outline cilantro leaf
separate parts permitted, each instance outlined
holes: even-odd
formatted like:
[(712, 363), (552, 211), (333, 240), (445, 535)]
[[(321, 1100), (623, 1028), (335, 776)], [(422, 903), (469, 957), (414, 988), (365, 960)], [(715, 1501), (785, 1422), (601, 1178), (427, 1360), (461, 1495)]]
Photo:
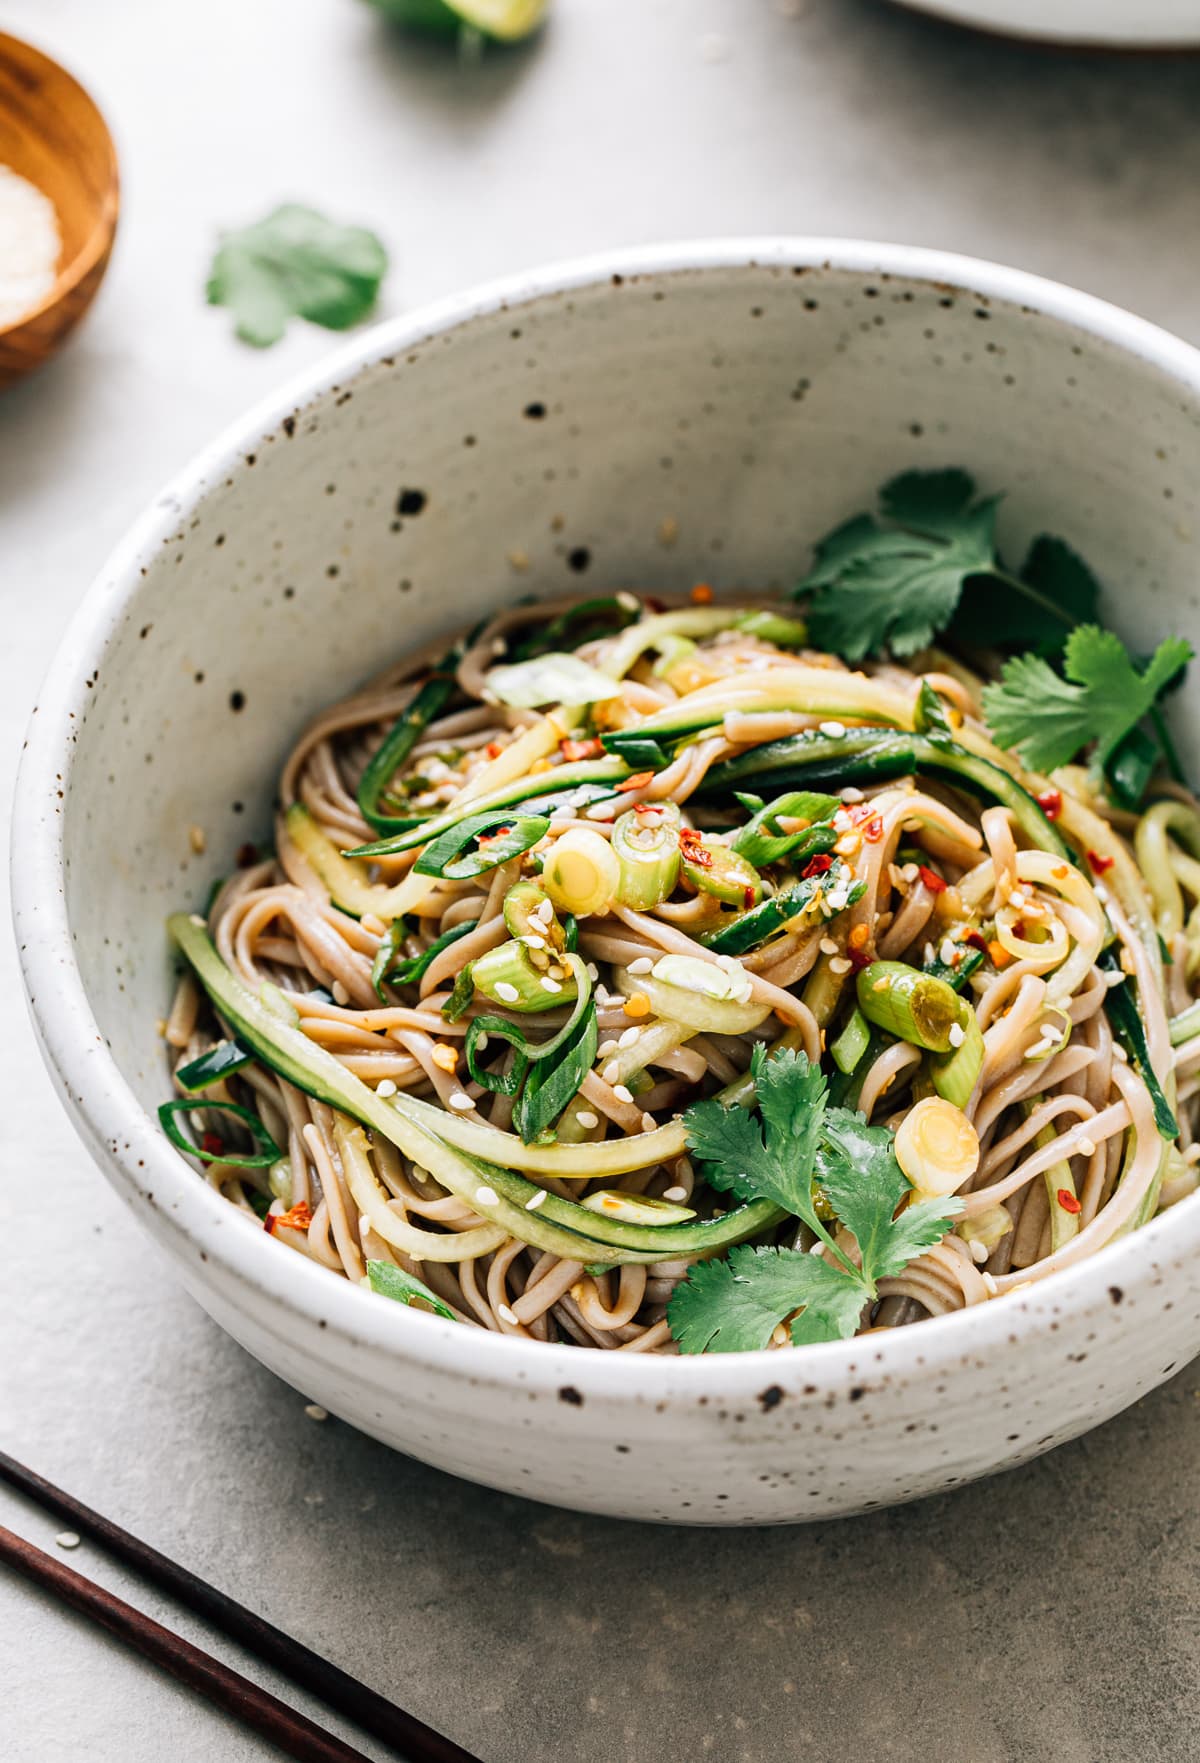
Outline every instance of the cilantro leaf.
[(779, 1323), (800, 1306), (805, 1307), (791, 1327), (794, 1344), (844, 1338), (855, 1332), (867, 1296), (861, 1285), (822, 1258), (794, 1249), (759, 1249), (739, 1244), (725, 1259), (698, 1263), (669, 1299), (667, 1311), (671, 1332), (685, 1353), (752, 1351), (766, 1347)]
[(897, 655), (908, 655), (925, 646), (951, 621), (967, 577), (995, 568), (994, 529), (997, 497), (973, 502), (975, 485), (961, 469), (926, 473), (908, 472), (890, 481), (881, 492), (882, 513), (893, 525), (885, 526), (866, 514), (842, 525), (816, 547), (816, 564), (795, 592), (813, 594), (808, 624), (813, 642), (854, 662), (887, 644)]
[(1051, 657), (1060, 654), (1066, 634), (1074, 624), (1095, 620), (1100, 591), (1096, 578), (1078, 554), (1062, 539), (1044, 535), (1036, 538), (1016, 579), (999, 574), (988, 580), (978, 579), (963, 597), (953, 621), (952, 634), (958, 642), (983, 646), (1030, 647)]
[(312, 208), (286, 203), (257, 223), (224, 235), (214, 257), (207, 286), (208, 303), (230, 307), (235, 316), (237, 336), (258, 347), (267, 347), (281, 339), (291, 316), (300, 316), (325, 327), (341, 331), (369, 314), (388, 264), (386, 249), (374, 234), (362, 228), (337, 225)]
[(983, 689), (983, 707), (997, 743), (1015, 749), (1033, 770), (1047, 772), (1067, 763), (1094, 741), (1096, 764), (1102, 768), (1136, 725), (1155, 709), (1157, 699), (1192, 656), (1191, 646), (1182, 638), (1165, 638), (1140, 674), (1119, 638), (1095, 625), (1081, 625), (1071, 632), (1064, 653), (1064, 680), (1040, 657), (1029, 653), (1008, 661), (998, 682)]
[(825, 1107), (828, 1083), (818, 1067), (801, 1054), (786, 1048), (769, 1060), (760, 1044), (754, 1048), (751, 1065), (763, 1127), (746, 1108), (736, 1105), (727, 1108), (715, 1098), (695, 1103), (682, 1115), (690, 1147), (705, 1164), (705, 1177), (710, 1186), (745, 1199), (766, 1198), (809, 1224), (821, 1237), (826, 1235), (816, 1215), (812, 1193), (812, 1174)]
[(853, 1233), (860, 1250), (862, 1279), (872, 1296), (879, 1280), (897, 1274), (913, 1257), (942, 1239), (951, 1216), (961, 1210), (961, 1203), (951, 1197), (907, 1205), (897, 1218), (892, 1217), (902, 1200), (912, 1191), (895, 1155), (893, 1134), (885, 1128), (868, 1126), (861, 1116), (839, 1107), (826, 1113), (816, 1175), (840, 1222)]

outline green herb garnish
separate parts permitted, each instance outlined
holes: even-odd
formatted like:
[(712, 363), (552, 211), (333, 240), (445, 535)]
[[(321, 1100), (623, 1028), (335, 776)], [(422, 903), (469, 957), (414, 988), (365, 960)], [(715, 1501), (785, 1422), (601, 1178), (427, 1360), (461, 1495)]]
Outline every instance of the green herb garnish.
[(427, 1286), (421, 1280), (387, 1261), (371, 1260), (366, 1263), (367, 1282), (371, 1290), (408, 1306), (427, 1309), (447, 1320), (457, 1321), (454, 1311)]
[(235, 316), (237, 336), (258, 348), (279, 342), (291, 317), (298, 316), (329, 329), (345, 330), (370, 313), (389, 262), (385, 248), (375, 234), (363, 228), (337, 225), (312, 208), (286, 203), (255, 224), (224, 234), (212, 262), (207, 288), (208, 303), (230, 307)]
[(1095, 770), (1105, 774), (1127, 807), (1136, 807), (1159, 752), (1153, 740), (1148, 769), (1139, 763), (1135, 774), (1112, 763), (1135, 731), (1146, 737), (1137, 747), (1140, 754), (1149, 738), (1139, 726), (1148, 717), (1165, 745), (1165, 729), (1158, 714), (1158, 701), (1193, 655), (1191, 645), (1179, 637), (1164, 639), (1140, 673), (1118, 636), (1095, 625), (1080, 625), (1067, 638), (1063, 659), (1064, 679), (1041, 657), (1027, 653), (1006, 663), (999, 682), (983, 689), (983, 708), (997, 743), (1015, 749), (1029, 768), (1046, 773), (1070, 761), (1093, 742)]
[[(690, 1145), (702, 1162), (709, 1185), (747, 1199), (767, 1198), (804, 1221), (831, 1258), (784, 1248), (735, 1247), (726, 1260), (698, 1263), (667, 1305), (671, 1331), (685, 1353), (755, 1350), (767, 1346), (776, 1327), (797, 1312), (788, 1329), (795, 1345), (850, 1337), (857, 1329), (864, 1306), (876, 1299), (879, 1280), (897, 1273), (917, 1254), (941, 1240), (958, 1205), (954, 1200), (926, 1201), (895, 1211), (912, 1190), (896, 1159), (892, 1134), (845, 1109), (828, 1107), (826, 1078), (803, 1054), (786, 1050), (769, 1059), (760, 1045), (751, 1063), (761, 1121), (739, 1106), (727, 1108), (714, 1099), (695, 1104), (684, 1115)], [(839, 1249), (818, 1209), (819, 1199), (854, 1234), (861, 1256), (861, 1268)]]

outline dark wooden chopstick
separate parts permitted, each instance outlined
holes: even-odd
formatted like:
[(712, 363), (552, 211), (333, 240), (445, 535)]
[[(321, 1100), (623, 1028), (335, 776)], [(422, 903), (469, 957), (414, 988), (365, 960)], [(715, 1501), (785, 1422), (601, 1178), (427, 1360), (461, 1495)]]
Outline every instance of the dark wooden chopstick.
[(351, 1747), (257, 1685), (79, 1573), (8, 1530), (0, 1526), (0, 1560), (95, 1621), (202, 1696), (235, 1716), (242, 1724), (256, 1730), (301, 1763), (369, 1763), (362, 1752)]
[(0, 1479), (103, 1545), (111, 1553), (245, 1649), (391, 1747), (411, 1763), (479, 1763), (479, 1759), (318, 1654), (110, 1520), (0, 1451)]

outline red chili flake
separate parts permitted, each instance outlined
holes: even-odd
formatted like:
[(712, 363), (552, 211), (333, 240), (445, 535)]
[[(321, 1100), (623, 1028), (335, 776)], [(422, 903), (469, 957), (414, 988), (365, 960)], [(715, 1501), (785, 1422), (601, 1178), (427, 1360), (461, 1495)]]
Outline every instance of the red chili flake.
[(748, 910), (755, 904), (755, 891), (752, 886), (746, 885), (743, 890), (743, 905), (744, 909)]
[(225, 1150), (224, 1141), (216, 1132), (208, 1131), (203, 1134), (201, 1141), (202, 1149), (211, 1156), (220, 1156)]
[(652, 770), (635, 773), (616, 786), (619, 793), (628, 793), (642, 789), (652, 781), (655, 774)]
[(594, 738), (582, 739), (574, 739), (564, 738), (559, 744), (564, 759), (570, 762), (585, 760), (597, 756), (603, 752), (602, 742)]
[(639, 803), (634, 805), (634, 812), (638, 815), (644, 817), (659, 818), (663, 811), (659, 805), (648, 803)]
[(500, 742), (491, 741), (486, 744), (484, 751), (489, 760), (498, 758), (504, 749)]
[(863, 947), (855, 947), (848, 944), (845, 957), (850, 961), (852, 970), (856, 972), (862, 971), (872, 964), (873, 956)]
[(872, 843), (878, 842), (882, 839), (884, 830), (882, 818), (876, 813), (863, 825), (863, 836), (866, 841)]
[(933, 894), (939, 894), (946, 889), (947, 883), (939, 874), (926, 866), (920, 865), (918, 871), (920, 880)]
[(961, 939), (964, 943), (985, 953), (988, 949), (988, 943), (979, 930), (971, 930)]
[(239, 848), (236, 858), (236, 864), (239, 869), (245, 869), (254, 865), (258, 859), (257, 847), (252, 843), (245, 843)]
[(832, 867), (832, 858), (826, 853), (819, 853), (810, 860), (801, 873), (802, 879), (808, 879), (828, 872)]
[(477, 841), (479, 846), (489, 845), (496, 840), (506, 836), (513, 830), (510, 826), (504, 825), (491, 832), (480, 834)]
[(1100, 876), (1107, 872), (1115, 863), (1115, 858), (1111, 856), (1104, 856), (1089, 848), (1086, 854), (1089, 865), (1096, 876)]
[(312, 1222), (313, 1211), (307, 1202), (300, 1202), (281, 1214), (275, 1215), (268, 1214), (268, 1218), (273, 1218), (275, 1227), (281, 1226), (307, 1232)]
[(696, 867), (711, 868), (713, 864), (713, 853), (703, 844), (702, 835), (693, 829), (683, 828), (679, 833), (680, 847), (684, 860)]
[(1055, 789), (1051, 789), (1039, 795), (1036, 799), (1047, 819), (1053, 821), (1059, 818), (1062, 810), (1063, 800), (1061, 792)]
[(1012, 931), (1014, 937), (1021, 940), (1026, 940), (1027, 932), (1025, 921), (1019, 920), (1013, 924)]
[(690, 597), (695, 605), (707, 605), (712, 603), (714, 596), (713, 587), (709, 584), (701, 581), (692, 587)]
[(1076, 1215), (1081, 1212), (1081, 1202), (1071, 1191), (1065, 1188), (1059, 1188), (1056, 1195), (1057, 1202), (1061, 1209), (1069, 1214)]

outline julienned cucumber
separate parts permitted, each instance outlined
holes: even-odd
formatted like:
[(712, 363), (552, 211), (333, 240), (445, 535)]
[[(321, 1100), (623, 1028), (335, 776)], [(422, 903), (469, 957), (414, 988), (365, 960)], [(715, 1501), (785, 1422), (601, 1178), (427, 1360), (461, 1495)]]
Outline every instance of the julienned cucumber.
[(549, 1193), (532, 1212), (527, 1203), (545, 1191), (520, 1175), (453, 1149), (426, 1125), (438, 1112), (400, 1094), (386, 1101), (248, 989), (222, 961), (202, 920), (181, 913), (169, 919), (167, 928), (220, 1015), (247, 1049), (297, 1088), (381, 1134), (478, 1213), (524, 1241), (569, 1259), (616, 1264), (632, 1260), (652, 1261), (689, 1254), (710, 1253), (764, 1232), (785, 1216), (766, 1201), (750, 1202), (716, 1219), (672, 1226), (635, 1226), (596, 1213)]
[(403, 907), (399, 886), (391, 887), (369, 882), (362, 865), (344, 856), (327, 836), (302, 804), (295, 803), (288, 809), (285, 820), (287, 834), (327, 890), (334, 905), (355, 917), (373, 914), (385, 922), (395, 918)]
[(629, 775), (629, 767), (621, 758), (609, 757), (552, 767), (544, 771), (524, 775), (507, 784), (460, 803), (398, 835), (345, 852), (348, 857), (369, 857), (395, 854), (426, 843), (459, 824), (463, 819), (494, 809), (503, 809), (533, 802), (550, 804), (555, 797), (577, 788), (599, 784), (615, 785)]
[(1009, 808), (1018, 826), (1032, 845), (1074, 862), (1072, 853), (1034, 798), (1006, 771), (945, 737), (888, 731), (877, 727), (853, 728), (838, 736), (812, 731), (755, 747), (712, 768), (699, 791), (706, 796), (762, 785), (764, 789), (875, 784), (916, 771), (922, 772)]

